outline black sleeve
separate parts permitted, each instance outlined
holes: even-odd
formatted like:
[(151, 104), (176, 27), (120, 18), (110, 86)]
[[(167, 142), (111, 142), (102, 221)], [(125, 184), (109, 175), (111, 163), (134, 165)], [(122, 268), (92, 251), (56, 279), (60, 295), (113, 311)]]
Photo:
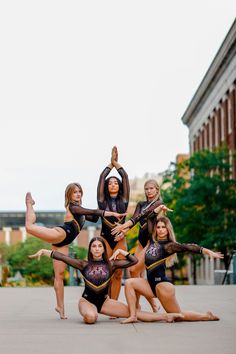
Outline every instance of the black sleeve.
[(100, 176), (97, 188), (97, 202), (99, 203), (103, 203), (105, 198), (104, 191), (105, 178), (107, 177), (111, 170), (109, 167), (106, 167), (102, 172)]
[(132, 216), (131, 217), (132, 220), (135, 220), (140, 213), (141, 211), (141, 202), (138, 202), (136, 206), (135, 210)]
[(125, 170), (121, 167), (117, 170), (122, 179), (123, 189), (123, 201), (128, 203), (129, 202), (130, 190), (130, 186), (129, 182), (128, 175)]
[(87, 209), (80, 206), (81, 205), (70, 204), (69, 206), (69, 210), (70, 210), (72, 214), (84, 215), (86, 216), (88, 215), (102, 216), (104, 215), (104, 211), (99, 209)]
[(127, 268), (136, 264), (138, 261), (137, 257), (133, 255), (129, 254), (128, 254), (124, 260), (122, 259), (121, 261), (121, 259), (113, 261), (112, 266), (113, 270), (117, 269), (118, 268)]
[(77, 269), (82, 270), (84, 270), (83, 269), (87, 263), (87, 261), (80, 260), (72, 258), (61, 253), (57, 251), (52, 251), (51, 256), (52, 258), (57, 260), (62, 261), (67, 264)]
[(85, 218), (86, 220), (91, 222), (96, 223), (98, 221), (99, 217), (100, 216), (92, 215), (86, 215)]
[(170, 242), (164, 246), (164, 248), (167, 254), (170, 254), (188, 252), (199, 254), (201, 254), (203, 248), (196, 244), (182, 244), (175, 242)]
[(140, 211), (140, 213), (133, 218), (132, 216), (131, 220), (134, 226), (137, 222), (141, 221), (146, 218), (152, 217), (154, 214), (154, 209), (155, 209), (159, 206), (163, 204), (164, 204), (162, 200), (159, 199), (149, 204), (147, 207)]

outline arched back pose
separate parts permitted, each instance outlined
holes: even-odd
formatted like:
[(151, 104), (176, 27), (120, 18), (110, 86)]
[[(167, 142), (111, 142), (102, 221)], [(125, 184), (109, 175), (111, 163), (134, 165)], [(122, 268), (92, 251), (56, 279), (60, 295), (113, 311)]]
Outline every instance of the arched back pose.
[(147, 279), (135, 278), (127, 279), (125, 286), (125, 293), (130, 312), (130, 317), (123, 322), (128, 323), (136, 321), (136, 308), (135, 304), (136, 298), (136, 292), (148, 298), (151, 296), (159, 297), (158, 298), (166, 312), (172, 312), (181, 313), (184, 317), (179, 320), (188, 321), (205, 321), (218, 320), (219, 318), (211, 313), (212, 312), (201, 313), (190, 311), (182, 311), (175, 296), (175, 289), (174, 285), (170, 283), (165, 273), (166, 265), (172, 265), (176, 258), (176, 253), (183, 252), (188, 252), (200, 254), (205, 254), (212, 258), (223, 258), (222, 254), (218, 252), (214, 252), (208, 249), (199, 246), (195, 244), (181, 244), (176, 242), (174, 232), (170, 220), (166, 217), (158, 217), (153, 226), (152, 240), (150, 242), (146, 247), (145, 256), (145, 264), (147, 272)]
[[(36, 225), (36, 215), (33, 206), (35, 203), (30, 193), (26, 193), (26, 216), (25, 221), (26, 231), (30, 234), (41, 239), (42, 240), (52, 244), (54, 250), (60, 249), (63, 254), (68, 255), (69, 249), (68, 245), (77, 237), (84, 224), (85, 219), (90, 220), (91, 217), (96, 216), (104, 216), (102, 215), (110, 216), (112, 215), (119, 218), (119, 214), (113, 212), (96, 209), (97, 210), (86, 209), (81, 206), (83, 191), (79, 183), (71, 183), (66, 187), (65, 194), (65, 206), (66, 208), (65, 221), (63, 225), (50, 228), (42, 226)], [(64, 263), (55, 260), (53, 264), (55, 275), (54, 286), (57, 304), (55, 309), (60, 315), (61, 319), (65, 319), (64, 308), (64, 286), (63, 282), (64, 278), (64, 273), (66, 266)], [(120, 217), (124, 217), (121, 214)]]
[[(100, 209), (108, 210), (121, 213), (125, 213), (128, 206), (130, 189), (128, 175), (118, 162), (118, 152), (116, 147), (113, 147), (112, 151), (111, 162), (102, 172), (99, 179), (97, 190), (97, 197), (98, 205)], [(126, 240), (124, 239), (117, 241), (111, 233), (112, 228), (118, 223), (123, 223), (125, 220), (125, 216), (119, 220), (115, 217), (107, 217), (105, 214), (102, 218), (102, 223), (101, 236), (105, 241), (109, 258), (118, 248), (120, 249), (127, 250)], [(111, 299), (118, 299), (121, 286), (122, 269), (118, 269), (115, 273), (111, 283), (111, 287), (109, 292)], [(115, 168), (121, 177), (122, 181), (117, 177), (113, 176), (106, 178), (111, 171), (113, 167)]]
[[(42, 249), (29, 258), (39, 258), (43, 255), (63, 262), (75, 268), (80, 270), (85, 282), (85, 289), (79, 301), (79, 309), (80, 313), (83, 317), (84, 322), (88, 324), (94, 324), (96, 321), (99, 313), (110, 316), (119, 317), (128, 317), (129, 313), (127, 305), (109, 298), (108, 294), (108, 290), (112, 277), (117, 269), (123, 269), (135, 264), (137, 261), (136, 257), (121, 249), (116, 250), (109, 260), (107, 255), (105, 241), (100, 237), (94, 237), (90, 242), (88, 250), (88, 261), (82, 260), (74, 259), (59, 252)], [(178, 318), (182, 318), (182, 314), (160, 314), (144, 312), (137, 312), (137, 318), (143, 321), (151, 322), (154, 321), (164, 321), (171, 322)], [(122, 255), (125, 259), (117, 259), (118, 255)]]

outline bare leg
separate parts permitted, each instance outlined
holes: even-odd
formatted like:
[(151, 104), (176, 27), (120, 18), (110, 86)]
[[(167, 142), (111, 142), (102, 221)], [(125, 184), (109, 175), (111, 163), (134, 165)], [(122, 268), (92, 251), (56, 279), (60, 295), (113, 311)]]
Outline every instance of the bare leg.
[(26, 214), (25, 221), (26, 231), (30, 234), (41, 239), (41, 240), (45, 241), (49, 243), (58, 243), (65, 239), (66, 235), (65, 231), (61, 228), (60, 227), (50, 228), (35, 225), (36, 220), (36, 216), (35, 212), (33, 208), (34, 202), (30, 193), (28, 192), (25, 199), (26, 205)]
[[(129, 271), (130, 271), (131, 278), (143, 278), (143, 274), (145, 267), (144, 260), (145, 254), (145, 250), (139, 242), (136, 250), (135, 255), (138, 259), (138, 263), (131, 267), (130, 267)], [(147, 299), (153, 311), (154, 312), (158, 312), (160, 308), (160, 307), (156, 302), (156, 301), (152, 294), (152, 297)], [(140, 295), (136, 293), (136, 296), (137, 300), (136, 305), (137, 309), (141, 309), (139, 302)]]
[(125, 281), (125, 294), (130, 314), (129, 318), (128, 319), (122, 322), (125, 323), (136, 322), (137, 320), (136, 295), (136, 292), (140, 294), (141, 294), (147, 298), (151, 298), (153, 295), (152, 291), (147, 280), (146, 279), (138, 278), (131, 278)]
[[(111, 281), (110, 290), (110, 298), (116, 300), (118, 299), (121, 287), (121, 283), (123, 271), (122, 269), (117, 269), (115, 272), (113, 277)], [(123, 239), (119, 241), (113, 251), (113, 253), (114, 253), (116, 249), (122, 249), (126, 251), (127, 249), (127, 245), (125, 239)], [(123, 258), (121, 257), (117, 256), (119, 257), (117, 258)]]
[(79, 311), (80, 313), (83, 317), (84, 322), (87, 324), (93, 324), (96, 322), (98, 315), (96, 306), (88, 301), (82, 297), (81, 297), (79, 301)]
[(101, 313), (105, 315), (116, 317), (123, 317), (128, 319), (121, 322), (122, 323), (129, 323), (138, 322), (138, 320), (140, 320), (144, 322), (152, 322), (159, 321), (172, 322), (176, 319), (180, 317), (184, 317), (180, 314), (159, 314), (148, 312), (138, 311), (137, 314), (137, 318), (132, 321), (128, 321), (129, 317), (129, 313), (128, 306), (118, 301), (108, 298), (104, 303), (101, 310)]
[[(67, 317), (65, 316), (64, 309), (64, 273), (67, 266), (65, 263), (57, 260), (53, 260), (53, 266), (55, 275), (54, 282), (54, 288), (56, 296), (56, 300), (57, 304), (55, 308), (55, 309), (59, 314), (61, 319), (66, 319)], [(62, 253), (68, 256), (69, 250), (68, 246), (63, 246), (65, 247), (55, 248), (55, 247), (52, 249), (56, 249)]]
[(219, 320), (219, 318), (210, 312), (202, 313), (191, 311), (181, 311), (180, 307), (177, 301), (175, 294), (175, 288), (173, 284), (166, 282), (162, 282), (164, 283), (159, 283), (156, 287), (156, 292), (159, 299), (162, 304), (163, 308), (169, 313), (176, 312), (176, 313), (180, 312), (183, 314), (183, 318), (178, 320), (185, 321), (210, 321)]

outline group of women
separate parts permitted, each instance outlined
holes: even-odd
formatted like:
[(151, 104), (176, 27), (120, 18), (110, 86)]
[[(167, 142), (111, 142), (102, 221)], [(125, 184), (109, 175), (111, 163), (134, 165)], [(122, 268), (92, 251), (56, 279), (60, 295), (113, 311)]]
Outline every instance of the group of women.
[[(28, 233), (52, 244), (52, 251), (43, 249), (28, 257), (38, 259), (42, 256), (52, 257), (55, 275), (54, 284), (57, 304), (55, 309), (59, 314), (61, 319), (65, 319), (64, 302), (64, 272), (67, 265), (79, 269), (84, 279), (85, 287), (83, 294), (79, 302), (79, 310), (85, 323), (95, 323), (99, 313), (114, 317), (126, 318), (121, 323), (131, 323), (139, 320), (148, 322), (155, 321), (181, 321), (218, 320), (218, 317), (209, 312), (203, 313), (188, 311), (182, 311), (176, 299), (174, 286), (165, 275), (166, 266), (172, 266), (176, 260), (176, 253), (187, 252), (205, 254), (213, 258), (224, 258), (221, 253), (212, 251), (194, 244), (180, 244), (176, 242), (174, 232), (169, 219), (162, 215), (169, 210), (160, 198), (160, 189), (156, 181), (148, 180), (144, 186), (146, 201), (139, 202), (132, 217), (125, 223), (125, 218), (129, 200), (130, 187), (127, 173), (118, 162), (118, 153), (117, 148), (113, 147), (111, 155), (111, 162), (102, 172), (99, 179), (97, 193), (98, 209), (89, 209), (81, 207), (83, 191), (79, 183), (70, 183), (65, 190), (65, 205), (66, 211), (63, 225), (52, 228), (43, 227), (36, 224), (36, 216), (33, 205), (34, 201), (30, 193), (26, 193), (26, 229)], [(87, 261), (75, 259), (68, 256), (69, 245), (79, 234), (86, 220), (96, 222), (100, 216), (102, 221), (101, 235), (92, 239), (89, 244)], [(135, 255), (131, 255), (127, 250), (125, 235), (127, 231), (139, 222), (138, 246)], [(127, 305), (118, 301), (121, 285), (122, 269), (129, 267), (131, 278), (125, 281), (125, 292)], [(139, 308), (139, 295), (145, 296), (154, 312), (144, 312)], [(158, 307), (155, 301), (156, 296), (167, 313), (157, 313)], [(107, 177), (114, 167), (122, 179), (113, 176)], [(147, 278), (142, 278), (145, 267), (147, 272)]]

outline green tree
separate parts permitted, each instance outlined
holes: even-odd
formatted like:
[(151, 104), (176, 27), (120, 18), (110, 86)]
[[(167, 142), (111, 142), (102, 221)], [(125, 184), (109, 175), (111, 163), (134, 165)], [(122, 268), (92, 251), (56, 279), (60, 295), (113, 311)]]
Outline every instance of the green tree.
[[(236, 180), (231, 178), (231, 171), (229, 162), (232, 158), (227, 148), (222, 148), (213, 152), (205, 150), (194, 154), (189, 159), (178, 165), (172, 165), (166, 174), (162, 188), (162, 195), (166, 204), (175, 211), (170, 215), (177, 237), (180, 242), (195, 242), (202, 246), (219, 250), (225, 254), (225, 262), (227, 267), (227, 258), (234, 248), (236, 244)], [(194, 260), (196, 264), (196, 256)]]
[(16, 245), (8, 246), (7, 255), (7, 260), (9, 264), (12, 276), (17, 272), (15, 271), (20, 271), (22, 275), (26, 278), (27, 284), (31, 283), (33, 284), (42, 281), (48, 284), (52, 284), (53, 280), (53, 265), (51, 259), (44, 257), (41, 258), (40, 262), (35, 259), (31, 260), (27, 257), (31, 254), (36, 253), (39, 249), (44, 248), (50, 249), (50, 247), (48, 244), (36, 238), (30, 237), (26, 241), (21, 243), (17, 243)]

